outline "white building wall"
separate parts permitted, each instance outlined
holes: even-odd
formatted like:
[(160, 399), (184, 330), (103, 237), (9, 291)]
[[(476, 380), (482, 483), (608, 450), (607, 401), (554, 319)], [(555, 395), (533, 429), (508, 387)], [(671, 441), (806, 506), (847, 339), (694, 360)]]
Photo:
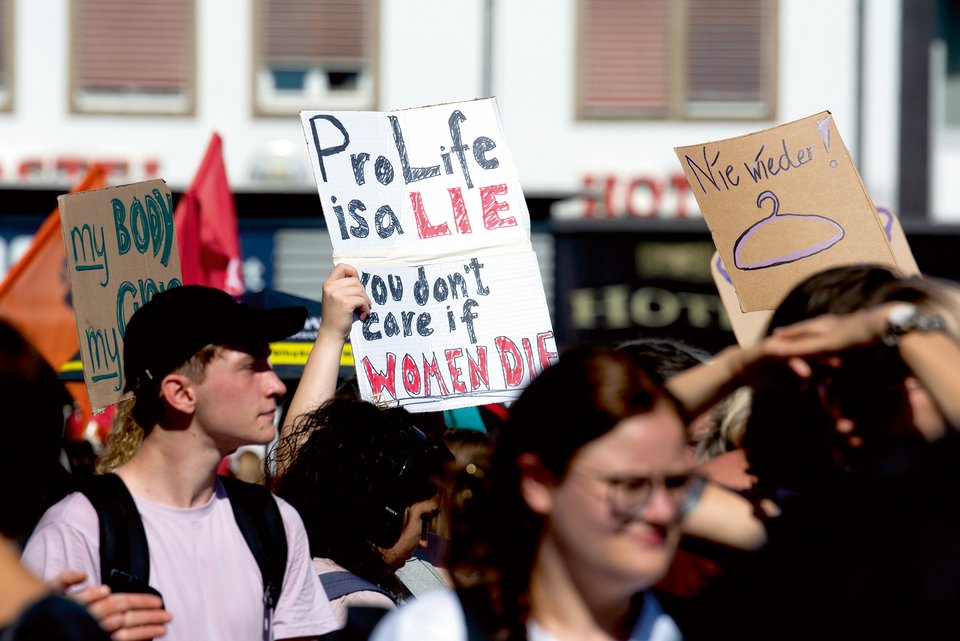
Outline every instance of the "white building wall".
[(872, 0), (863, 2), (865, 13), (864, 22), (865, 50), (863, 131), (860, 172), (876, 204), (895, 209), (898, 200), (900, 88), (901, 12), (899, 0)]
[[(830, 109), (852, 154), (862, 145), (862, 174), (878, 204), (896, 204), (900, 20), (898, 0), (863, 1), (866, 39), (863, 141), (856, 140), (856, 42), (857, 0), (780, 0), (776, 119), (768, 121), (576, 121), (575, 114), (576, 44), (576, 0), (490, 0), (494, 2), (493, 87), (525, 190), (530, 195), (561, 195), (579, 192), (585, 174), (650, 175), (665, 177), (680, 172), (672, 147), (737, 135)], [(197, 0), (197, 96), (195, 116), (104, 116), (70, 114), (68, 103), (69, 0), (22, 0), (16, 3), (15, 68), (15, 110), (0, 116), (0, 181), (11, 182), (20, 159), (33, 156), (123, 157), (131, 160), (136, 171), (148, 157), (160, 160), (162, 175), (175, 190), (188, 185), (212, 131), (223, 135), (229, 176), (235, 189), (269, 189), (250, 182), (253, 161), (285, 147), (300, 169), (300, 190), (313, 188), (301, 128), (296, 116), (255, 118), (252, 113), (252, 0)], [(381, 0), (378, 11), (380, 32), (376, 68), (379, 106), (388, 109), (476, 98), (483, 92), (485, 0)], [(940, 219), (960, 218), (960, 181), (948, 179), (960, 165), (960, 141), (947, 149), (941, 140), (935, 157), (949, 159), (948, 174), (941, 170), (934, 188), (936, 213)]]

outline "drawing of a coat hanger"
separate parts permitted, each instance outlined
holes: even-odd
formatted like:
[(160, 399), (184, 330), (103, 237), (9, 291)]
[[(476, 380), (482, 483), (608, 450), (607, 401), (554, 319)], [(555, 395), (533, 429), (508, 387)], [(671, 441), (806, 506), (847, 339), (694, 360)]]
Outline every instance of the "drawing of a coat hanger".
[(760, 193), (757, 200), (758, 209), (767, 200), (773, 200), (773, 210), (771, 214), (750, 226), (738, 239), (734, 245), (734, 263), (736, 268), (742, 270), (761, 269), (794, 262), (826, 250), (839, 242), (845, 235), (844, 229), (835, 221), (819, 214), (780, 214), (779, 198), (770, 190)]

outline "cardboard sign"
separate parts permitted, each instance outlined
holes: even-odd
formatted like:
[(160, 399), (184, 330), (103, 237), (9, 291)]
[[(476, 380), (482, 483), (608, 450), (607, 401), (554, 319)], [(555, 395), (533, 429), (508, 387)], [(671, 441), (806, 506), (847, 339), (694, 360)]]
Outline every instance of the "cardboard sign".
[(871, 262), (898, 268), (897, 262), (868, 195), (828, 111), (786, 125), (727, 140), (684, 147), (675, 150), (735, 288), (744, 312), (774, 309), (793, 285), (810, 275), (830, 267), (855, 262)]
[(920, 275), (920, 271), (898, 217), (889, 209), (879, 206), (876, 210), (879, 221), (889, 242), (901, 275), (906, 276)]
[(773, 314), (773, 310), (761, 310), (750, 312), (743, 312), (731, 279), (718, 252), (715, 252), (710, 261), (711, 273), (738, 344), (742, 347), (747, 347), (760, 342), (764, 336)]
[[(746, 347), (760, 342), (766, 333), (773, 311), (769, 310), (761, 310), (750, 312), (743, 312), (729, 273), (726, 269), (719, 254), (715, 252), (710, 262), (711, 272), (739, 345)], [(897, 262), (901, 269), (900, 274), (904, 276), (918, 275), (920, 272), (898, 218), (893, 212), (885, 208), (876, 208), (876, 215), (890, 244)]]
[(60, 216), (77, 325), (84, 376), (91, 405), (95, 411), (131, 396), (124, 394), (123, 339), (127, 322), (136, 310), (159, 292), (182, 284), (179, 258), (174, 230), (172, 196), (163, 180), (152, 180), (144, 182), (97, 190), (59, 196)]
[(362, 398), (387, 405), (400, 404), (413, 411), (433, 411), (513, 400), (527, 383), (558, 357), (535, 254), (531, 247), (529, 216), (494, 98), (393, 112), (301, 112), (301, 117), (336, 261), (356, 266), (374, 307), (365, 322), (355, 321), (351, 336)]

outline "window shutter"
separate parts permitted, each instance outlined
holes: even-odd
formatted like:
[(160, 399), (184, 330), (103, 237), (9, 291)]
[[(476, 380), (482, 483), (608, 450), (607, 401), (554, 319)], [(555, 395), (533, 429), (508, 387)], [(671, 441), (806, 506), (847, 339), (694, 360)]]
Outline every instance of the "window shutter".
[(687, 31), (686, 35), (687, 67), (686, 73), (688, 102), (732, 102), (767, 103), (769, 94), (769, 65), (773, 64), (772, 47), (766, 36), (771, 24), (772, 3), (768, 0), (687, 0)]
[(368, 37), (366, 26), (371, 18), (370, 2), (363, 0), (263, 0), (263, 62), (268, 66), (318, 66), (334, 71), (338, 64), (352, 70), (359, 64), (363, 66), (369, 53)]
[(582, 0), (584, 11), (582, 16), (580, 85), (581, 89), (581, 105), (585, 115), (630, 115), (666, 113), (669, 100), (669, 67), (670, 9), (667, 0)]
[(74, 25), (73, 66), (76, 90), (83, 92), (169, 94), (187, 94), (190, 89), (193, 58), (193, 0), (165, 0), (161, 2), (130, 2), (126, 0), (74, 0)]

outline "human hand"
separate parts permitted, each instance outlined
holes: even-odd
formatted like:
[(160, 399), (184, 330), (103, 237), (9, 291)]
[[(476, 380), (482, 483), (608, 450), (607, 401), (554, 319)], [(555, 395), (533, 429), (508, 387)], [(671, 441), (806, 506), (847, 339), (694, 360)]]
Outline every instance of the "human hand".
[(365, 319), (370, 311), (371, 303), (359, 279), (359, 274), (354, 267), (342, 263), (335, 266), (323, 284), (322, 293), (322, 311), (321, 324), (318, 334), (334, 336), (341, 340), (345, 340), (349, 334), (355, 311), (361, 320)]
[(888, 328), (890, 311), (901, 303), (889, 303), (846, 314), (826, 314), (787, 326), (776, 328), (769, 339), (768, 351), (784, 357), (805, 356), (838, 353), (848, 349), (864, 346), (879, 342)]
[(86, 574), (77, 570), (67, 569), (62, 571), (54, 577), (44, 582), (44, 584), (49, 591), (57, 594), (62, 595), (72, 586), (82, 583), (86, 578)]
[(775, 328), (772, 334), (755, 346), (742, 351), (739, 367), (746, 378), (755, 383), (767, 378), (772, 368), (776, 368), (778, 363), (784, 363), (800, 378), (809, 378), (812, 374), (811, 360), (817, 360), (834, 367), (842, 363), (842, 351), (879, 342), (887, 328), (889, 311), (896, 303), (877, 306), (847, 314), (827, 314), (782, 327)]
[(166, 634), (166, 625), (173, 618), (163, 607), (162, 599), (154, 594), (126, 593), (113, 594), (108, 586), (98, 585), (70, 594), (71, 598), (86, 608), (104, 630), (109, 633), (114, 641), (146, 641)]

